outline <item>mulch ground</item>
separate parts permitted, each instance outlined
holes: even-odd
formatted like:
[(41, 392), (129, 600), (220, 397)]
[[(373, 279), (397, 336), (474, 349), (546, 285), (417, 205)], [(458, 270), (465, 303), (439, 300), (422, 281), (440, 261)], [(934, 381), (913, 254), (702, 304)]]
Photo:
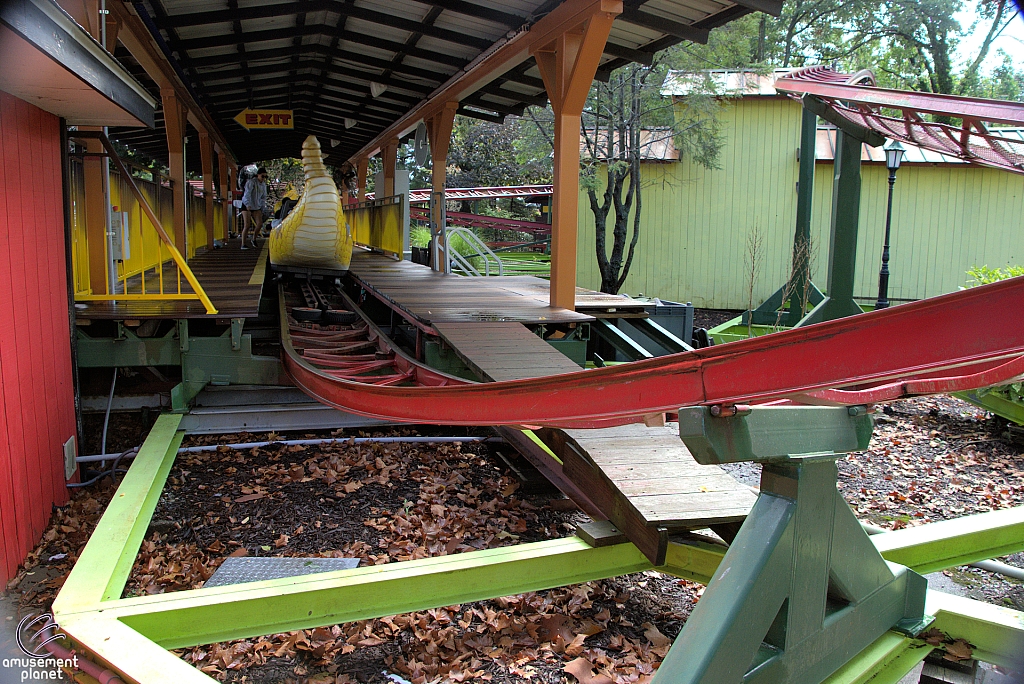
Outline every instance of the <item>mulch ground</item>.
[[(525, 492), (490, 445), (408, 445), (348, 444), (298, 448), (279, 445), (242, 451), (226, 450), (178, 458), (125, 591), (127, 596), (201, 587), (228, 555), (358, 557), (364, 566), (566, 536), (584, 518), (548, 493)], [(385, 682), (389, 672), (417, 684), (442, 680), (578, 681), (584, 684), (647, 682), (681, 628), (703, 587), (651, 571), (609, 580), (392, 617), (182, 650), (180, 656), (219, 680), (233, 682)], [(1019, 448), (1001, 440), (999, 423), (961, 400), (939, 397), (897, 402), (881, 413), (869, 451), (840, 459), (840, 489), (863, 520), (893, 528), (1024, 504), (1024, 459)], [(56, 513), (51, 527), (15, 582), (25, 608), (47, 609), (113, 492), (110, 485), (77, 492), (70, 506)], [(1024, 585), (979, 570), (957, 569), (947, 573), (980, 599), (1024, 609)], [(756, 466), (740, 465), (734, 474), (756, 482)], [(246, 436), (217, 437), (221, 442), (244, 441)], [(1021, 554), (1004, 560), (1024, 567)]]

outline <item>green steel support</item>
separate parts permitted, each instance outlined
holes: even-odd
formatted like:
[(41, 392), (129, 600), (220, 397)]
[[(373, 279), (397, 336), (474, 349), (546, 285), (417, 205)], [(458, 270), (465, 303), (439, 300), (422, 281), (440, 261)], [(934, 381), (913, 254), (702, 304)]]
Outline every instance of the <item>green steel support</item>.
[(913, 635), (929, 623), (923, 611), (928, 582), (915, 572), (883, 559), (836, 488), (838, 454), (867, 447), (872, 420), (862, 410), (826, 407), (760, 407), (732, 417), (714, 417), (709, 406), (680, 409), (680, 436), (698, 461), (722, 463), (745, 460), (762, 462), (761, 494), (657, 674), (656, 680), (692, 684), (788, 683), (818, 684), (894, 627)]
[[(809, 264), (812, 249), (810, 232), (812, 212), (817, 119), (817, 115), (805, 107), (802, 112), (799, 166), (799, 178), (797, 186), (797, 202), (796, 225), (793, 247), (791, 276), (787, 283), (776, 291), (750, 314), (744, 312), (741, 324), (746, 325), (750, 316), (754, 325), (776, 325), (780, 323), (787, 327), (795, 327), (806, 313), (808, 304), (816, 307), (825, 297), (814, 283), (810, 281)], [(783, 316), (779, 311), (789, 301), (789, 311)]]
[(802, 101), (806, 110), (836, 125), (837, 132), (833, 190), (827, 290), (828, 296), (794, 326), (797, 327), (863, 313), (853, 300), (861, 186), (861, 155), (863, 143), (876, 147), (884, 144), (885, 138), (872, 130), (855, 124), (834, 112), (830, 107), (813, 95), (805, 95)]
[(834, 163), (835, 171), (833, 189), (827, 289), (828, 296), (799, 322), (800, 326), (851, 316), (862, 312), (853, 299), (861, 186), (861, 152), (862, 140), (840, 129), (837, 133), (836, 151)]

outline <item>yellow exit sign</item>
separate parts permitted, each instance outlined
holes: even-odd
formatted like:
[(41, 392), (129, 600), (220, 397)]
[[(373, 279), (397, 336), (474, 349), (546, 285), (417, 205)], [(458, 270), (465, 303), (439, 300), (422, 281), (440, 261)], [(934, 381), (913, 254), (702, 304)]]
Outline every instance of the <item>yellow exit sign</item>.
[(267, 130), (294, 129), (294, 118), (292, 110), (249, 109), (247, 108), (234, 117), (235, 121), (248, 130)]

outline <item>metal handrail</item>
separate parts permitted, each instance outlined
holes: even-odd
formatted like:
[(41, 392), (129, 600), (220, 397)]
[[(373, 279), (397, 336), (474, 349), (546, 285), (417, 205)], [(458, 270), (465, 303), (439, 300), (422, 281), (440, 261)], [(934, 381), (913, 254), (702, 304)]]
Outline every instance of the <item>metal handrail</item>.
[[(484, 258), (484, 276), (490, 276), (491, 264), (492, 259), (497, 265), (498, 276), (504, 276), (504, 268), (501, 260), (475, 233), (463, 227), (449, 226), (445, 232), (445, 240), (446, 250), (450, 257), (464, 273), (481, 276), (480, 272), (467, 259), (479, 256)], [(479, 251), (471, 255), (463, 255), (451, 246), (451, 237), (459, 234), (467, 243)]]
[[(218, 311), (181, 254), (163, 228), (161, 222), (106, 136), (102, 131), (77, 131), (74, 135), (79, 138), (92, 138), (100, 141), (112, 163), (116, 166), (123, 180), (128, 186), (157, 233), (161, 241), (167, 249), (179, 270), (178, 293), (163, 293), (163, 285), (162, 262), (157, 264), (161, 285), (161, 293), (128, 294), (130, 293), (99, 295), (76, 295), (76, 300), (89, 301), (106, 301), (140, 299), (167, 300), (186, 300), (197, 299), (202, 303), (208, 314), (216, 314)], [(182, 293), (180, 283), (181, 274), (193, 289), (194, 294)]]

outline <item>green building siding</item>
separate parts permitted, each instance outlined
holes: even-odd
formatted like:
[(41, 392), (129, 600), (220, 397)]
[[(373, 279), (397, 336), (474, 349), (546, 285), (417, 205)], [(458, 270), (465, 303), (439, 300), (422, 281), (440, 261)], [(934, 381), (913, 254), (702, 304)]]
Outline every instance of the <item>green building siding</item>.
[[(771, 294), (789, 275), (795, 215), (800, 104), (785, 98), (746, 98), (732, 101), (722, 119), (725, 142), (718, 170), (707, 170), (689, 161), (643, 164), (643, 223), (634, 261), (622, 293), (651, 295), (674, 301), (691, 301), (699, 307), (743, 309), (748, 306), (749, 261), (746, 240), (756, 229), (763, 238), (764, 256), (754, 290), (754, 307)], [(977, 166), (912, 163), (900, 167), (894, 197), (889, 293), (891, 299), (918, 299), (954, 291), (966, 281), (965, 271), (973, 265), (1003, 266), (1009, 263), (1024, 263), (1024, 176)], [(863, 164), (856, 294), (872, 301), (876, 294), (886, 207), (887, 169), (880, 164)], [(826, 287), (833, 165), (819, 162), (816, 169), (812, 232), (815, 254), (811, 276), (822, 289)], [(594, 221), (585, 192), (580, 202), (578, 282), (583, 287), (599, 288), (600, 282), (594, 249)]]

